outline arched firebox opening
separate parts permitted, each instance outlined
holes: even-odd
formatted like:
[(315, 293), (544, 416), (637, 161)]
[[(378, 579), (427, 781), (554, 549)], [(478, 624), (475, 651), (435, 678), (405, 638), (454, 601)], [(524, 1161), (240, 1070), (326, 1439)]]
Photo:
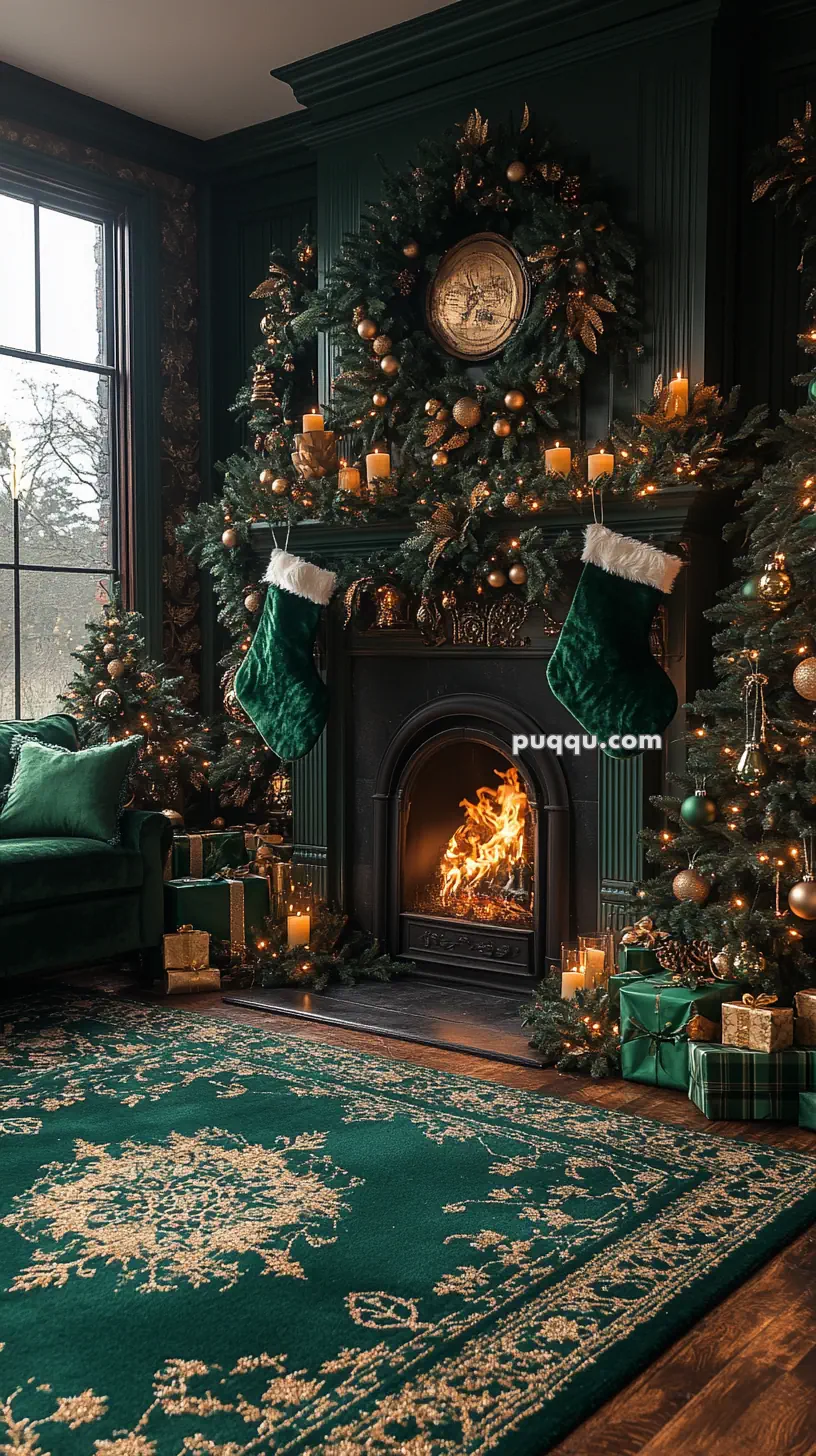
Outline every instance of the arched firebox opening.
[(516, 707), (482, 695), (462, 695), (429, 702), (404, 722), (381, 762), (373, 797), (375, 818), (375, 932), (393, 954), (411, 957), (421, 975), (510, 990), (529, 989), (532, 980), (558, 961), (568, 925), (569, 814), (566, 782), (556, 755), (544, 749), (512, 755), (513, 736), (537, 737), (541, 727)]

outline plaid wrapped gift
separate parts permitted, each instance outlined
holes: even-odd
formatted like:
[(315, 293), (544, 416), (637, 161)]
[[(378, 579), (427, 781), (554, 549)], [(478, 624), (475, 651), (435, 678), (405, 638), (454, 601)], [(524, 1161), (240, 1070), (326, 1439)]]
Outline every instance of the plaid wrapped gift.
[(689, 1041), (694, 1040), (711, 1040), (718, 1036), (721, 1005), (738, 989), (733, 983), (716, 982), (693, 989), (654, 977), (650, 978), (639, 976), (620, 988), (621, 1067), (623, 1078), (688, 1091)]
[(816, 1131), (816, 1092), (800, 1092), (798, 1105), (799, 1109), (798, 1121), (800, 1127)]
[(777, 999), (775, 995), (744, 993), (740, 1002), (727, 1002), (722, 1009), (722, 1040), (724, 1045), (739, 1047), (769, 1053), (783, 1050), (793, 1044), (793, 1009), (774, 1006)]
[(797, 1045), (804, 1046), (816, 1046), (816, 989), (806, 989), (796, 993), (794, 997), (794, 1005), (796, 1016), (794, 1027), (794, 1038)]
[(247, 841), (249, 837), (240, 829), (174, 833), (170, 854), (165, 869), (165, 880), (184, 878), (199, 879), (212, 876), (219, 870), (244, 864), (254, 855)]
[(247, 874), (239, 877), (206, 879), (182, 878), (165, 882), (165, 922), (170, 930), (180, 923), (191, 923), (209, 932), (213, 939), (228, 943), (232, 955), (239, 955), (250, 938), (263, 933), (269, 912), (269, 886), (265, 877)]
[(694, 1044), (689, 1047), (689, 1098), (711, 1120), (762, 1120), (771, 1119), (796, 1123), (799, 1115), (799, 1093), (816, 1087), (816, 1052), (796, 1047), (770, 1053), (722, 1045)]

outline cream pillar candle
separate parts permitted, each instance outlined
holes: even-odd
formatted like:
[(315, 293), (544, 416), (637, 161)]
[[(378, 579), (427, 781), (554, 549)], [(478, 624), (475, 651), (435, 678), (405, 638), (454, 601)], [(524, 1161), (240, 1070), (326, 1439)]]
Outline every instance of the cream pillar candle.
[(561, 981), (561, 999), (573, 999), (577, 990), (584, 989), (585, 983), (585, 974), (583, 969), (578, 967), (568, 971), (562, 972)]
[(361, 474), (359, 468), (347, 465), (346, 461), (341, 461), (338, 477), (338, 489), (357, 496), (361, 494)]
[(560, 442), (556, 441), (555, 446), (545, 450), (545, 469), (549, 474), (569, 475), (571, 468), (571, 450), (569, 446), (561, 447)]
[(587, 987), (603, 985), (606, 960), (604, 951), (599, 948), (588, 948), (584, 950), (585, 983)]
[(588, 455), (587, 462), (588, 481), (591, 482), (605, 475), (610, 475), (614, 472), (615, 464), (614, 453), (600, 450)]
[(315, 406), (314, 411), (303, 415), (303, 433), (324, 431), (324, 417), (319, 411), (319, 407)]

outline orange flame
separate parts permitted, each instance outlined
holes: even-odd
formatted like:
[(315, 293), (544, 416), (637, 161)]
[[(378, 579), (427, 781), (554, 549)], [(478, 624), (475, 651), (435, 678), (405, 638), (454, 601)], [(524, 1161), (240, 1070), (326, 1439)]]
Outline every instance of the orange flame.
[(471, 894), (487, 879), (495, 880), (503, 875), (510, 876), (514, 868), (524, 857), (525, 824), (528, 802), (516, 769), (512, 767), (505, 771), (495, 770), (499, 783), (496, 788), (482, 787), (477, 790), (477, 803), (462, 800), (460, 806), (465, 812), (465, 820), (451, 838), (441, 860), (440, 871), (441, 879), (440, 898), (444, 905), (464, 894)]

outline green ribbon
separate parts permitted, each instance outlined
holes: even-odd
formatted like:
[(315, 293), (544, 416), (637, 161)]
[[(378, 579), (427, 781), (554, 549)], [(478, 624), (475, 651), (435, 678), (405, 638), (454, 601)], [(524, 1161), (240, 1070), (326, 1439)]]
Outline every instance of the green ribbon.
[[(629, 1015), (623, 1035), (624, 1042), (646, 1037), (649, 1041), (648, 1054), (655, 1058), (655, 1086), (659, 1085), (658, 1067), (664, 1065), (662, 1061), (662, 1051), (664, 1046), (669, 1045), (673, 1046), (682, 1041), (688, 1041), (688, 1034), (687, 1027), (682, 1027), (676, 1031), (666, 1030), (652, 1030), (645, 1027), (636, 1016)], [(635, 1028), (634, 1032), (630, 1032), (630, 1028)]]

